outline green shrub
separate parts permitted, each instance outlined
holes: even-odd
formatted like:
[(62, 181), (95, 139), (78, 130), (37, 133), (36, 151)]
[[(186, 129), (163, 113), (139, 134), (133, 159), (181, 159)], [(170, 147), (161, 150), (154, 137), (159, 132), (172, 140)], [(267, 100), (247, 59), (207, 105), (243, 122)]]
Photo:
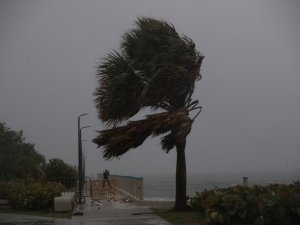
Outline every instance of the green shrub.
[(11, 203), (12, 208), (19, 209), (33, 210), (48, 209), (52, 207), (53, 203), (54, 197), (59, 196), (62, 191), (64, 190), (64, 186), (60, 184), (56, 183), (49, 183), (33, 182), (29, 183), (15, 182), (0, 182), (0, 196), (3, 198), (9, 199)]
[(11, 191), (11, 183), (9, 182), (1, 182), (0, 180), (0, 199), (8, 199), (10, 195)]
[(200, 193), (196, 193), (195, 197), (191, 199), (191, 205), (205, 215), (206, 220), (210, 223), (228, 224), (231, 223), (246, 223), (260, 225), (285, 225), (300, 224), (300, 191), (299, 182), (294, 182), (294, 184), (286, 185), (280, 184), (276, 184), (265, 186), (260, 186), (248, 187), (238, 186), (227, 188), (217, 188), (213, 190), (206, 190)]
[(61, 183), (67, 188), (71, 188), (76, 187), (77, 184), (78, 174), (77, 170), (72, 166), (66, 163), (63, 160), (56, 158), (52, 159), (51, 158), (44, 168), (44, 173), (47, 180), (50, 181), (54, 182)]

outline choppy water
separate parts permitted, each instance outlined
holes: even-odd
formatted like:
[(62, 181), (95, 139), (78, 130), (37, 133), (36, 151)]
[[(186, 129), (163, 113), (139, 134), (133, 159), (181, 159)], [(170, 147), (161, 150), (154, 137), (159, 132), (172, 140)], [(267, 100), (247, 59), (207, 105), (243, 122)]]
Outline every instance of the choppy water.
[[(242, 180), (244, 176), (247, 176), (249, 181), (249, 185), (259, 184), (264, 185), (271, 183), (291, 183), (295, 180), (300, 180), (300, 170), (299, 172), (287, 173), (259, 173), (237, 174), (216, 174), (188, 175), (187, 180), (187, 195), (191, 197), (195, 195), (196, 192), (199, 192), (205, 189), (212, 189), (216, 187), (228, 187), (233, 186), (238, 184), (242, 184)], [(175, 192), (175, 176), (167, 175), (164, 176), (160, 175), (149, 175), (144, 177), (144, 198), (147, 200), (174, 200)]]

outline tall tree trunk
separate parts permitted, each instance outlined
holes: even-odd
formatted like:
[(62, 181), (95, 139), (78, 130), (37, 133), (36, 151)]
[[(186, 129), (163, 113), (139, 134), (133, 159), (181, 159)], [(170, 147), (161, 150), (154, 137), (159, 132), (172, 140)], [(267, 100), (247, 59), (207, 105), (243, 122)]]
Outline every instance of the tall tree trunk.
[(177, 210), (181, 210), (186, 209), (187, 205), (186, 204), (186, 165), (185, 152), (186, 140), (183, 140), (185, 141), (176, 144), (177, 155), (176, 174), (176, 194), (175, 205), (174, 209)]

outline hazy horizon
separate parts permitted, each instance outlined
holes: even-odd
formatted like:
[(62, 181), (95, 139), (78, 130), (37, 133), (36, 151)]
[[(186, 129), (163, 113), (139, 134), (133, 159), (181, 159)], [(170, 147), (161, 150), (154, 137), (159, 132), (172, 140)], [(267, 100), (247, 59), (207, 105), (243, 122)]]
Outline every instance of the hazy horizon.
[(92, 141), (97, 131), (105, 128), (99, 119), (95, 108), (93, 92), (98, 85), (96, 79), (96, 69), (101, 59), (114, 49), (118, 50), (123, 33), (133, 27), (134, 22), (138, 16), (148, 16), (165, 20), (173, 24), (179, 34), (183, 34), (193, 39), (197, 48), (205, 57), (201, 70), (203, 77), (196, 85), (193, 99), (198, 99), (203, 110), (194, 123), (187, 140), (186, 155), (188, 174), (267, 172), (283, 173), (300, 172), (300, 99), (300, 27), (300, 1), (296, 0), (230, 0), (226, 1), (218, 0), (160, 1), (132, 0), (122, 1), (74, 0), (34, 1), (0, 0), (0, 120), (13, 130), (23, 130), (27, 142), (35, 143), (36, 150), (48, 158), (60, 158), (70, 164), (77, 165), (78, 156), (77, 125), (77, 116), (86, 112), (90, 115), (81, 118), (81, 126), (93, 126), (82, 131), (86, 156), (86, 175), (100, 173), (106, 168), (113, 174), (140, 176), (147, 174), (175, 174), (176, 151), (172, 150), (169, 154), (162, 152), (159, 137), (147, 140), (139, 148), (131, 150), (119, 159), (106, 162), (102, 157), (102, 153)]

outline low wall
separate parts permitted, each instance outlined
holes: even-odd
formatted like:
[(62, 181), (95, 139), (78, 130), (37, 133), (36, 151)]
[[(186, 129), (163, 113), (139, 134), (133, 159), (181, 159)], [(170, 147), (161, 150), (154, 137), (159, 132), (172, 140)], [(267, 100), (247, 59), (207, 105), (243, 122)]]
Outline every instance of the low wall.
[(60, 197), (55, 197), (54, 200), (54, 212), (68, 212), (73, 210), (73, 208), (75, 201), (75, 192), (62, 192)]
[(110, 175), (110, 178), (114, 180), (114, 184), (117, 188), (118, 191), (122, 192), (122, 194), (128, 195), (128, 198), (130, 198), (133, 200), (143, 200), (144, 198), (143, 179), (142, 177), (123, 176), (117, 175)]

